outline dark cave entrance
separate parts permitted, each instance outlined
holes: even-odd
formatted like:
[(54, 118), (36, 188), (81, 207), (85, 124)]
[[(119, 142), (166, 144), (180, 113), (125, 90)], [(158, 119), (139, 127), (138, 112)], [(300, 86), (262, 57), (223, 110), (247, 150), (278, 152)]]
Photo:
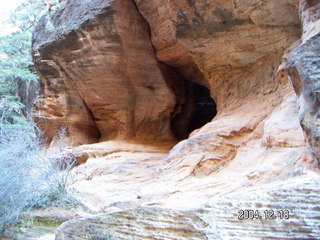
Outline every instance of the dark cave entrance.
[(180, 103), (178, 102), (176, 107), (178, 112), (172, 121), (172, 130), (176, 138), (180, 139), (180, 140), (188, 138), (189, 134), (196, 129), (200, 128), (212, 120), (216, 116), (217, 112), (216, 105), (215, 101), (211, 98), (210, 94), (210, 90), (205, 87), (189, 81), (185, 81), (184, 91), (184, 96), (182, 102), (180, 97)]
[(189, 134), (196, 129), (200, 128), (212, 120), (215, 116), (217, 112), (216, 109), (216, 105), (215, 101), (211, 98), (209, 89), (205, 87), (195, 84), (194, 85), (194, 99), (195, 109), (189, 123), (188, 128), (188, 132)]

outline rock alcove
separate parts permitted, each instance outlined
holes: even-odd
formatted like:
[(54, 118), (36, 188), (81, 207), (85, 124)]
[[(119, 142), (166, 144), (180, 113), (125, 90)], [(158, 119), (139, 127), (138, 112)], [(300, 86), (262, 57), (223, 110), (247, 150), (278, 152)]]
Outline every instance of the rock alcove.
[[(297, 6), (284, 0), (279, 4), (275, 0), (266, 5), (262, 0), (257, 11), (251, 3), (235, 4), (220, 2), (189, 4), (184, 0), (182, 5), (175, 5), (172, 0), (163, 5), (156, 1), (98, 1), (80, 2), (67, 1), (64, 7), (53, 16), (46, 16), (41, 19), (33, 36), (33, 55), (36, 67), (42, 82), (42, 93), (37, 104), (37, 118), (39, 127), (45, 131), (47, 139), (52, 143), (60, 126), (68, 126), (70, 146), (77, 146), (107, 141), (122, 141), (142, 143), (174, 142), (188, 138), (191, 132), (201, 127), (215, 117), (214, 124), (202, 129), (170, 152), (169, 159), (179, 159), (186, 155), (185, 162), (191, 154), (196, 155), (190, 167), (206, 175), (216, 171), (235, 158), (240, 147), (246, 146), (251, 134), (262, 141), (261, 146), (276, 144), (271, 137), (262, 135), (269, 132), (261, 125), (290, 92), (286, 81), (278, 81), (275, 77), (285, 49), (300, 37), (301, 32)], [(228, 12), (228, 28), (221, 28), (221, 17), (218, 12)], [(280, 9), (285, 17), (277, 12), (270, 19), (265, 17), (275, 9)], [(251, 14), (246, 14), (245, 9), (250, 9)], [(214, 149), (208, 142), (214, 143)], [(219, 115), (215, 116), (217, 110)]]
[[(152, 43), (152, 34), (146, 21), (136, 9), (133, 1), (116, 1), (111, 4), (107, 2), (101, 3), (101, 7), (95, 11), (85, 12), (85, 9), (94, 9), (95, 2), (82, 3), (78, 5), (69, 0), (62, 12), (53, 17), (47, 16), (42, 18), (34, 35), (34, 42), (33, 47), (35, 64), (43, 85), (42, 94), (37, 103), (37, 122), (41, 129), (45, 129), (48, 144), (55, 143), (56, 133), (62, 127), (67, 127), (69, 131), (69, 146), (76, 146), (112, 140), (121, 140), (145, 143), (172, 141), (186, 139), (192, 131), (201, 127), (212, 120), (216, 113), (215, 102), (211, 99), (209, 90), (210, 86), (195, 63), (189, 60), (182, 68), (166, 61), (159, 61), (159, 57)], [(44, 26), (51, 24), (59, 26), (58, 18), (65, 23), (58, 31), (52, 31)], [(76, 20), (73, 15), (74, 9), (83, 10), (82, 19)], [(132, 26), (133, 19), (136, 23)]]
[(206, 124), (210, 122), (217, 115), (216, 102), (210, 97), (210, 90), (207, 88), (198, 84), (192, 82), (186, 81), (185, 86), (185, 92), (184, 101), (180, 109), (181, 109), (179, 113), (174, 116), (171, 123), (171, 128), (174, 135), (178, 140), (182, 140), (188, 138), (193, 131), (202, 127)]
[[(294, 216), (291, 223), (282, 220), (275, 228), (274, 222), (234, 221), (233, 215), (240, 209), (249, 207), (282, 209), (296, 207), (298, 213), (314, 211), (314, 202), (310, 201), (308, 205), (287, 201), (304, 192), (317, 194), (314, 174), (309, 176), (310, 182), (301, 182), (293, 188), (295, 180), (300, 181), (309, 178), (293, 179), (305, 166), (309, 169), (319, 167), (316, 158), (310, 151), (299, 121), (300, 119), (312, 148), (318, 148), (318, 119), (314, 109), (318, 109), (319, 103), (305, 98), (318, 84), (317, 70), (311, 62), (319, 58), (318, 14), (320, 6), (317, 1), (295, 0), (244, 1), (134, 0), (94, 0), (90, 1), (68, 1), (54, 16), (42, 18), (34, 34), (33, 51), (35, 64), (42, 83), (42, 93), (37, 104), (38, 127), (45, 130), (47, 139), (54, 139), (57, 128), (68, 126), (70, 143), (76, 156), (85, 156), (79, 167), (75, 168), (76, 177), (73, 186), (85, 199), (88, 206), (106, 213), (121, 210), (121, 212), (99, 216), (98, 222), (104, 227), (93, 225), (92, 232), (102, 238), (126, 239), (139, 232), (131, 230), (142, 229), (137, 238), (193, 239), (229, 239), (238, 234), (247, 239), (252, 239), (253, 234), (260, 239), (272, 236), (283, 239), (319, 239), (319, 232), (304, 229), (319, 229), (319, 221), (305, 222), (306, 215)], [(88, 219), (62, 225), (55, 239), (84, 239), (88, 231), (80, 224), (92, 221)], [(304, 91), (297, 91), (298, 99), (289, 83), (290, 79), (294, 87)], [(213, 122), (197, 131), (193, 131), (214, 118)], [(262, 182), (266, 184), (267, 195), (263, 194)], [(136, 206), (149, 206), (143, 209), (129, 210)], [(160, 221), (150, 221), (150, 219), (165, 219), (163, 226)], [(225, 230), (228, 226), (232, 229), (238, 228), (239, 232)], [(184, 229), (195, 229), (186, 235)], [(310, 74), (316, 78), (310, 84)], [(165, 209), (170, 209), (170, 214), (163, 214)], [(181, 208), (190, 209), (187, 215)], [(186, 139), (177, 144), (176, 139)], [(226, 206), (220, 209), (215, 206)]]
[(214, 100), (212, 99), (210, 95), (210, 91), (206, 88), (202, 86), (196, 84), (194, 85), (195, 103), (195, 110), (191, 118), (190, 122), (188, 126), (188, 132), (190, 133), (195, 130), (199, 128), (212, 121), (212, 120), (215, 116), (217, 112), (216, 108), (216, 104)]

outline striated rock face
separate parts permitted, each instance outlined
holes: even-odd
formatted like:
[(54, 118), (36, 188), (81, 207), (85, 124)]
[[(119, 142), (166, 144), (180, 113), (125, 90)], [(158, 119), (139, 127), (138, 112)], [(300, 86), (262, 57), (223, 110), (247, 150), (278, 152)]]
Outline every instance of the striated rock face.
[[(285, 49), (300, 37), (300, 24), (298, 13), (297, 2), (285, 0), (277, 1), (177, 1), (136, 0), (138, 8), (151, 27), (152, 41), (156, 49), (158, 59), (176, 68), (189, 80), (210, 88), (212, 98), (217, 102), (218, 113), (212, 122), (208, 124), (199, 131), (194, 132), (188, 140), (180, 143), (171, 151), (167, 159), (171, 163), (168, 168), (179, 172), (182, 167), (189, 170), (183, 172), (182, 178), (190, 174), (201, 175), (208, 175), (223, 167), (236, 157), (240, 157), (238, 153), (244, 151), (260, 153), (256, 158), (271, 152), (264, 147), (274, 147), (282, 151), (287, 147), (301, 147), (305, 145), (302, 133), (296, 120), (296, 112), (294, 101), (291, 109), (276, 110), (281, 102), (293, 101), (292, 94), (286, 84), (277, 79), (276, 73)], [(269, 127), (286, 118), (286, 114), (292, 115), (291, 123), (286, 126), (272, 127), (273, 133)], [(268, 120), (272, 111), (278, 111), (277, 116)], [(295, 139), (293, 144), (290, 138)]]
[(301, 10), (300, 14), (302, 19), (303, 27), (303, 32), (301, 41), (295, 43), (287, 57), (285, 68), (286, 73), (298, 97), (300, 109), (299, 116), (301, 125), (312, 148), (312, 150), (320, 163), (320, 121), (319, 117), (320, 111), (320, 36), (320, 18), (319, 14), (320, 8), (320, 3), (317, 1), (309, 1), (305, 0), (301, 2)]
[[(231, 109), (239, 106), (248, 100), (251, 94), (257, 97), (261, 91), (273, 90), (278, 83), (268, 75), (269, 81), (257, 81), (256, 78), (252, 79), (252, 73), (268, 62), (275, 62), (275, 56), (280, 57), (283, 52), (300, 34), (300, 23), (295, 6), (289, 0), (273, 1), (191, 1), (183, 0), (177, 1), (136, 0), (137, 6), (151, 27), (152, 41), (157, 51), (158, 59), (168, 64), (176, 67), (186, 76), (189, 81), (193, 81), (210, 88), (212, 96), (218, 104), (218, 110)], [(263, 69), (263, 74), (271, 69)]]
[[(250, 188), (244, 193), (228, 194), (210, 201), (200, 208), (184, 211), (173, 209), (146, 207), (109, 214), (101, 215), (85, 219), (71, 221), (61, 225), (56, 236), (56, 240), (87, 239), (108, 239), (112, 240), (123, 239), (177, 239), (181, 240), (234, 239), (319, 239), (320, 233), (320, 209), (316, 205), (320, 194), (318, 178), (302, 176), (294, 178), (289, 181), (256, 188)], [(242, 216), (238, 211), (242, 209), (254, 209), (260, 213), (249, 219), (246, 215)]]
[(170, 127), (171, 114), (175, 105), (175, 97), (171, 89), (167, 86), (165, 78), (155, 57), (149, 37), (148, 27), (136, 10), (132, 1), (92, 1), (82, 2), (68, 1), (63, 9), (58, 11), (54, 16), (48, 15), (41, 20), (34, 34), (34, 41), (33, 48), (36, 66), (44, 85), (42, 99), (38, 102), (39, 123), (46, 132), (49, 142), (54, 136), (55, 131), (61, 126), (67, 126), (69, 130), (69, 135), (74, 145), (95, 142), (99, 140), (114, 139), (164, 140), (172, 138)]
[[(37, 104), (38, 122), (51, 144), (55, 144), (56, 130), (67, 125), (71, 145), (82, 145), (72, 149), (80, 164), (72, 171), (75, 175), (72, 186), (80, 200), (92, 210), (102, 214), (92, 218), (66, 222), (59, 228), (56, 239), (273, 239), (319, 239), (319, 209), (315, 206), (319, 191), (318, 153), (319, 141), (318, 77), (319, 67), (319, 1), (295, 0), (216, 0), (182, 0), (174, 1), (156, 0), (64, 1), (57, 13), (42, 18), (34, 35), (33, 49), (36, 66), (42, 81), (42, 95)], [(280, 210), (288, 209), (292, 217), (289, 221), (271, 220), (239, 221), (237, 215), (239, 209)], [(196, 115), (203, 106), (210, 110), (201, 113), (212, 113), (206, 125), (189, 124), (205, 120)], [(177, 144), (174, 136), (185, 140)]]

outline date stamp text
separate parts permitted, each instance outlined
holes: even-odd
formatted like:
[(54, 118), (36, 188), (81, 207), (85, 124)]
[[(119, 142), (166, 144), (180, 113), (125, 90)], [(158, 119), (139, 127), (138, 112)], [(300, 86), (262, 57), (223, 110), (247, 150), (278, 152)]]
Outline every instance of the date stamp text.
[(256, 219), (267, 220), (272, 220), (281, 219), (286, 220), (290, 218), (290, 214), (289, 210), (285, 209), (281, 210), (268, 210), (270, 209), (262, 210), (244, 209), (240, 209), (238, 212), (238, 219), (241, 220), (252, 220)]

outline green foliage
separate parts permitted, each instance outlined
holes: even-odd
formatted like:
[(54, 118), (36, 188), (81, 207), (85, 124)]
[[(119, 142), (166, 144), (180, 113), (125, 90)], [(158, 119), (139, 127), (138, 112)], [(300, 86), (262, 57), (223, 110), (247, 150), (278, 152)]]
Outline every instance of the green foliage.
[(60, 226), (64, 221), (60, 220), (56, 218), (48, 217), (42, 217), (30, 218), (24, 217), (26, 218), (21, 218), (19, 222), (14, 226), (17, 228), (22, 228), (27, 227), (25, 228), (36, 227), (41, 227), (52, 228), (56, 228)]
[(36, 24), (41, 16), (41, 12), (45, 9), (45, 2), (49, 2), (46, 0), (25, 0), (21, 5), (17, 7), (15, 11), (11, 13), (10, 20), (10, 21), (14, 26), (18, 27), (21, 31), (31, 33), (34, 28)]
[(0, 37), (0, 237), (5, 228), (15, 223), (22, 212), (29, 209), (46, 207), (58, 204), (67, 192), (67, 182), (69, 178), (69, 173), (75, 162), (73, 156), (58, 149), (59, 157), (54, 152), (49, 156), (42, 151), (43, 143), (34, 123), (24, 116), (23, 111), (26, 107), (22, 102), (18, 92), (23, 83), (29, 82), (34, 82), (38, 80), (36, 74), (32, 71), (33, 65), (31, 51), (32, 32), (38, 20), (44, 12), (44, 0), (25, 0), (11, 15), (9, 22), (14, 30), (10, 33), (4, 36)]
[(23, 116), (21, 112), (24, 107), (24, 105), (20, 102), (13, 96), (7, 96), (1, 100), (0, 101), (0, 135), (4, 130), (5, 129), (28, 129), (27, 119)]
[(4, 111), (2, 107), (6, 107), (5, 113), (6, 119), (2, 119), (4, 124), (9, 125), (17, 125), (11, 127), (19, 127), (26, 122), (22, 111), (26, 106), (22, 104), (19, 95), (19, 87), (21, 82), (27, 82), (38, 81), (37, 75), (29, 69), (33, 69), (32, 55), (31, 54), (32, 32), (37, 22), (45, 9), (44, 0), (25, 0), (15, 11), (11, 13), (10, 18), (6, 24), (10, 24), (14, 30), (14, 31), (4, 36), (0, 37), (0, 100), (4, 100), (0, 106), (0, 117)]

